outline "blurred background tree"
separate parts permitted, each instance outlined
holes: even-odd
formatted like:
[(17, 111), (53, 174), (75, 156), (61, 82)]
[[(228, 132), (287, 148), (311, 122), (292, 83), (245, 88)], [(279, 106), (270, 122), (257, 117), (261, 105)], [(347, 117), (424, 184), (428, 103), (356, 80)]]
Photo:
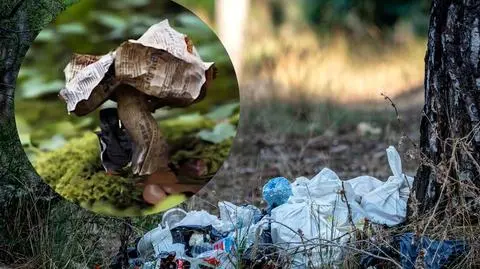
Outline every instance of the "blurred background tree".
[[(429, 0), (394, 0), (390, 1), (372, 0), (323, 0), (319, 1), (313, 0), (302, 0), (302, 9), (308, 22), (325, 31), (329, 31), (333, 28), (340, 28), (345, 30), (354, 31), (360, 28), (358, 26), (376, 27), (382, 30), (393, 27), (399, 20), (407, 20), (411, 21), (419, 32), (423, 33), (428, 25), (427, 17), (429, 4)], [(360, 22), (360, 25), (353, 24), (353, 22)]]

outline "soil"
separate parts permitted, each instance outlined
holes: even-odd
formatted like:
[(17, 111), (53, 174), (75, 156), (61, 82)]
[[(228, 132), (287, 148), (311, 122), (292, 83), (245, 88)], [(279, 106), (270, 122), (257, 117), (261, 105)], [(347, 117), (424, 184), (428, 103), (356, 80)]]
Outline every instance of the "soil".
[[(418, 163), (414, 158), (416, 150), (414, 144), (418, 145), (420, 119), (423, 102), (423, 89), (418, 88), (396, 97), (392, 98), (398, 110), (400, 124), (394, 115), (385, 125), (381, 126), (373, 122), (363, 122), (369, 128), (373, 126), (381, 130), (380, 134), (372, 135), (359, 130), (359, 124), (342, 125), (334, 131), (327, 130), (322, 133), (313, 134), (308, 132), (301, 134), (282, 133), (267, 130), (258, 126), (249, 126), (249, 119), (241, 118), (241, 123), (230, 156), (216, 176), (196, 195), (186, 203), (186, 208), (190, 210), (198, 210), (203, 209), (215, 214), (218, 201), (228, 200), (238, 205), (245, 204), (253, 204), (262, 208), (266, 206), (261, 194), (263, 185), (271, 178), (279, 176), (285, 177), (292, 181), (301, 176), (312, 177), (325, 167), (332, 169), (343, 180), (349, 179), (363, 175), (369, 175), (385, 181), (391, 174), (386, 155), (386, 148), (391, 145), (395, 146), (402, 158), (403, 171), (407, 174), (414, 177)], [(372, 114), (395, 111), (389, 101), (385, 99), (385, 103), (371, 104), (346, 104), (345, 106), (368, 109)], [(242, 109), (256, 109), (248, 107), (242, 106)]]

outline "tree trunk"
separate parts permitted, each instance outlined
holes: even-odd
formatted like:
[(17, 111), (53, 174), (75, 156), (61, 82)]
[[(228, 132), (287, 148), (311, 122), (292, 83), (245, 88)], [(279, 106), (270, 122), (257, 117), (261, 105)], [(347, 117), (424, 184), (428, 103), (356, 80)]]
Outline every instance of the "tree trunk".
[(420, 148), (422, 163), (417, 172), (410, 201), (409, 216), (411, 220), (418, 217), (435, 215), (439, 219), (443, 219), (447, 216), (459, 217), (459, 209), (470, 216), (460, 221), (477, 221), (478, 203), (480, 180), (480, 135), (479, 131), (480, 117), (479, 111), (480, 103), (480, 77), (479, 60), (480, 38), (479, 28), (480, 12), (480, 3), (476, 0), (434, 0), (432, 5), (428, 40), (428, 47), (425, 59), (425, 102), (420, 129)]
[(244, 39), (248, 16), (248, 11), (250, 7), (250, 0), (239, 0), (235, 1), (229, 0), (216, 0), (216, 23), (220, 38), (228, 53), (235, 68), (237, 77), (240, 78), (242, 73), (243, 63), (243, 53)]
[(0, 264), (22, 263), (29, 259), (45, 266), (50, 266), (52, 257), (48, 257), (49, 261), (38, 259), (49, 256), (45, 251), (49, 251), (48, 247), (41, 245), (45, 242), (45, 223), (49, 222), (50, 211), (57, 204), (62, 203), (61, 197), (55, 194), (42, 180), (33, 169), (24, 152), (17, 133), (14, 114), (14, 92), (16, 85), (16, 80), (23, 58), (34, 39), (44, 24), (50, 21), (66, 7), (60, 1), (53, 1), (19, 0), (13, 1), (0, 1), (0, 205)]

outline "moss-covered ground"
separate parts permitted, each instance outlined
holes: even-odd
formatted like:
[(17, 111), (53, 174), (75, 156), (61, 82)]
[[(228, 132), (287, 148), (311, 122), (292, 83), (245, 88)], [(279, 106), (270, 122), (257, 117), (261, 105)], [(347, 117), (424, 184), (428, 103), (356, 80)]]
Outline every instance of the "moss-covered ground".
[[(56, 149), (48, 151), (37, 151), (33, 163), (38, 173), (54, 190), (65, 198), (84, 207), (99, 213), (118, 216), (144, 215), (158, 212), (179, 204), (185, 200), (184, 195), (172, 195), (166, 200), (157, 206), (150, 206), (143, 201), (141, 187), (136, 184), (140, 179), (129, 176), (107, 175), (101, 165), (99, 144), (97, 136), (90, 130), (86, 130), (81, 135), (70, 139), (63, 145)], [(185, 162), (200, 159), (205, 166), (204, 172), (200, 175), (186, 178), (184, 176), (181, 180), (195, 181), (206, 184), (215, 174), (228, 156), (233, 139), (233, 133), (217, 127), (226, 126), (235, 129), (239, 118), (239, 108), (231, 105), (227, 112), (221, 107), (208, 114), (194, 114), (180, 115), (170, 119), (159, 120), (159, 124), (171, 148), (171, 165), (177, 169)]]

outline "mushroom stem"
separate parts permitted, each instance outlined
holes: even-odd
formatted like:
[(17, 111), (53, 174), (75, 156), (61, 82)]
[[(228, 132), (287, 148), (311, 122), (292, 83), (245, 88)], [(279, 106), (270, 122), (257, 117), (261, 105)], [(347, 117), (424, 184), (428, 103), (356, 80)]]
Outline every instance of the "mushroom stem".
[(157, 123), (149, 110), (149, 106), (146, 95), (140, 92), (133, 87), (126, 85), (121, 85), (116, 90), (115, 94), (118, 107), (119, 118), (121, 121), (134, 144), (132, 160), (132, 167), (133, 173), (141, 176), (146, 175), (150, 175), (159, 171), (170, 171), (168, 164), (168, 146)]

